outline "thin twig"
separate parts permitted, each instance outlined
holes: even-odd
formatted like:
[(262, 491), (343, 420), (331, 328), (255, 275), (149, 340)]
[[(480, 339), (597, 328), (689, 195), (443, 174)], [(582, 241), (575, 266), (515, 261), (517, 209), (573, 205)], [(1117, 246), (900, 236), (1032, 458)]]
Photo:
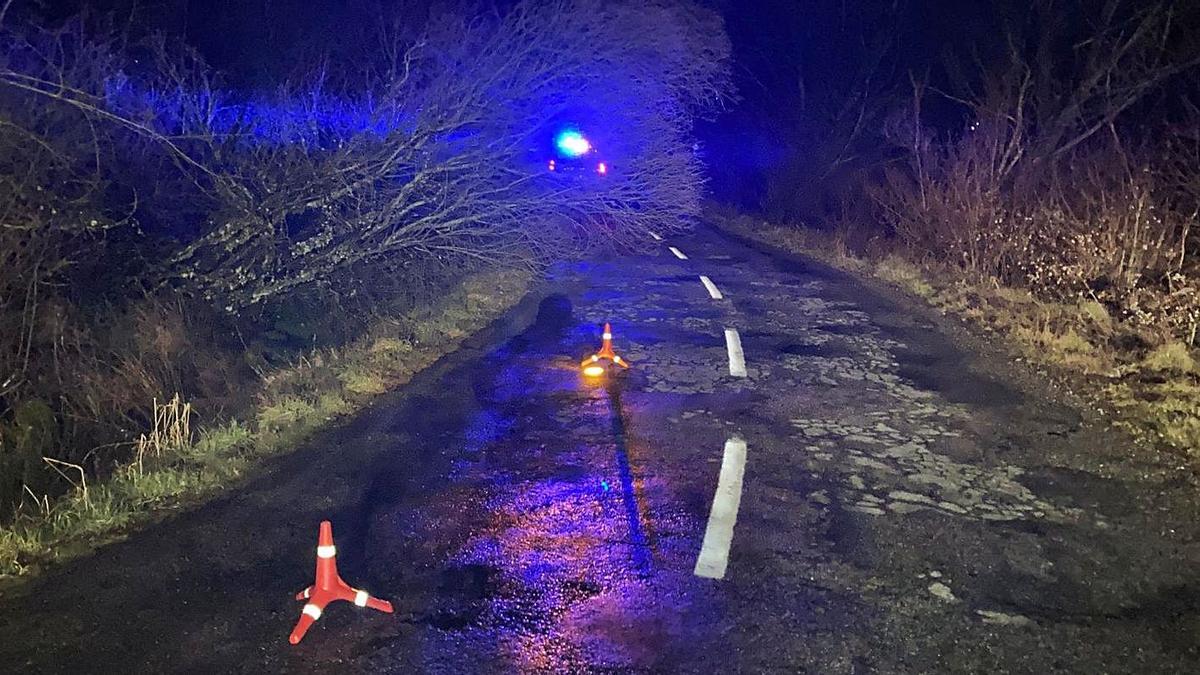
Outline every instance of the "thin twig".
[[(77, 490), (81, 491), (81, 495), (85, 503), (90, 504), (90, 500), (88, 490), (85, 471), (81, 465), (49, 457), (43, 457), (44, 461)], [(79, 472), (79, 482), (77, 483), (60, 468), (60, 466), (75, 470)]]

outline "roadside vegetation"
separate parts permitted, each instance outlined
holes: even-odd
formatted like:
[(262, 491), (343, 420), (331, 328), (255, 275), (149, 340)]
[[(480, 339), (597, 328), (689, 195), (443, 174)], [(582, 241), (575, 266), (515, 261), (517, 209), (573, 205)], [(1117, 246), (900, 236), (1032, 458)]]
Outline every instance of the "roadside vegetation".
[[(676, 229), (699, 215), (703, 170), (691, 137), (693, 119), (713, 111), (730, 97), (729, 48), (719, 16), (690, 2), (612, 3), (593, 0), (517, 3), (502, 12), (487, 5), (400, 3), (343, 26), (326, 49), (289, 49), (287, 63), (255, 62), (254, 78), (218, 71), (178, 38), (128, 16), (118, 21), (91, 13), (53, 24), (37, 13), (37, 3), (0, 2), (0, 574), (16, 574), (89, 547), (166, 507), (185, 504), (234, 482), (261, 456), (286, 449), (313, 429), (403, 381), (514, 302), (545, 263), (601, 247), (635, 247), (649, 242), (648, 231)], [(585, 123), (612, 167), (604, 181), (548, 177), (539, 149), (564, 120)], [(581, 110), (579, 101), (602, 101), (603, 109)]]
[(258, 460), (291, 449), (316, 430), (367, 405), (375, 396), (402, 384), (516, 303), (525, 294), (534, 276), (528, 271), (508, 269), (478, 272), (452, 287), (444, 297), (404, 316), (381, 317), (348, 344), (312, 350), (289, 365), (268, 372), (255, 384), (255, 400), (238, 416), (208, 421), (177, 394), (169, 400), (152, 400), (152, 423), (131, 444), (131, 452), (105, 475), (94, 476), (78, 464), (46, 457), (46, 463), (71, 489), (55, 498), (26, 489), (26, 502), (0, 531), (0, 575), (23, 575), (51, 563), (83, 553), (123, 535), (132, 526), (146, 523), (236, 484), (253, 469)]
[[(849, 4), (844, 25), (798, 28), (812, 59), (797, 60), (791, 82), (770, 90), (774, 100), (789, 98), (807, 107), (789, 120), (772, 117), (764, 103), (757, 119), (793, 141), (792, 149), (741, 183), (727, 176), (727, 196), (753, 217), (723, 216), (736, 230), (899, 285), (953, 314), (1020, 344), (1030, 359), (1084, 375), (1102, 408), (1117, 411), (1119, 423), (1200, 460), (1200, 377), (1197, 332), (1200, 321), (1200, 65), (1200, 13), (1194, 3), (1056, 2), (1037, 0), (995, 8), (960, 25), (974, 28), (955, 43), (953, 35), (922, 60), (894, 49), (905, 30), (904, 2), (888, 7), (867, 0)], [(818, 72), (824, 50), (839, 38), (872, 46), (835, 80)], [(896, 35), (880, 31), (874, 12), (888, 16)]]

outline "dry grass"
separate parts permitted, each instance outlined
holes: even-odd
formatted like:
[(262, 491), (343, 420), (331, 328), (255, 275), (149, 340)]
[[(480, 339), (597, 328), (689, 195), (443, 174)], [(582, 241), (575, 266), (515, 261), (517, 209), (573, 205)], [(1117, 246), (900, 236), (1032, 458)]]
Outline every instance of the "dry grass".
[(1080, 314), (1084, 317), (1095, 327), (1099, 330), (1107, 333), (1112, 331), (1114, 325), (1112, 317), (1104, 305), (1094, 300), (1080, 302), (1079, 309)]
[(1188, 375), (1196, 372), (1196, 363), (1188, 346), (1180, 342), (1169, 342), (1153, 349), (1142, 361), (1142, 365), (1145, 369), (1182, 375)]
[(896, 254), (890, 254), (875, 264), (872, 271), (876, 277), (901, 287), (914, 294), (927, 299), (932, 298), (935, 294), (933, 287), (925, 280), (925, 276), (917, 266)]
[(1117, 423), (1133, 433), (1153, 438), (1175, 448), (1188, 452), (1191, 457), (1196, 458), (1200, 452), (1200, 385), (1195, 378), (1175, 378), (1162, 382), (1148, 381), (1118, 382), (1108, 387), (1104, 394), (1124, 413)]
[(1107, 362), (1099, 350), (1073, 327), (1069, 326), (1063, 330), (1052, 327), (1048, 322), (1033, 330), (1021, 325), (1013, 326), (1010, 334), (1021, 345), (1033, 348), (1025, 350), (1027, 354), (1041, 355), (1040, 359), (1061, 367), (1075, 370), (1085, 375), (1090, 375), (1104, 372)]
[(135, 459), (130, 468), (136, 467), (138, 474), (143, 473), (147, 457), (159, 459), (166, 453), (189, 446), (191, 442), (191, 419), (192, 409), (191, 404), (182, 401), (177, 392), (169, 402), (160, 405), (156, 399), (152, 401), (154, 425), (148, 434), (143, 434), (137, 439)]

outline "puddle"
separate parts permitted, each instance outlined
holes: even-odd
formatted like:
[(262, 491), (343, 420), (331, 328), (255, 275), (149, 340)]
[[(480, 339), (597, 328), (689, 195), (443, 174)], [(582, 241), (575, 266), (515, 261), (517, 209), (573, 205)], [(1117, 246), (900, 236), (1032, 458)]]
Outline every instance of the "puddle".
[(461, 630), (473, 624), (477, 623), (486, 605), (486, 600), (492, 596), (495, 590), (496, 570), (490, 566), (474, 564), (470, 564), (443, 570), (439, 579), (434, 607), (426, 622), (439, 629), (448, 631)]
[(496, 570), (489, 566), (473, 564), (446, 569), (442, 572), (438, 588), (439, 595), (457, 596), (469, 600), (478, 600), (488, 597), (492, 579), (495, 574)]
[(822, 536), (830, 544), (833, 552), (861, 569), (871, 569), (877, 564), (868, 542), (869, 538), (865, 530), (863, 517), (843, 509), (839, 506), (828, 508), (829, 518), (827, 527)]

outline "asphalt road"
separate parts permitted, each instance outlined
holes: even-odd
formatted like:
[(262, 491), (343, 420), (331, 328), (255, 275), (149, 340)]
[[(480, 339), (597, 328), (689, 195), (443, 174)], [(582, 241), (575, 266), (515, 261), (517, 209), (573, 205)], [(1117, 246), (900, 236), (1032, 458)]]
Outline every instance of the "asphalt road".
[[(0, 672), (445, 672), (1130, 672), (1200, 672), (1200, 553), (1195, 479), (1172, 458), (1135, 450), (1089, 417), (1051, 398), (1034, 376), (993, 354), (963, 347), (937, 319), (811, 263), (751, 248), (742, 242), (706, 231), (664, 242), (653, 254), (560, 266), (542, 293), (365, 413), (320, 435), (231, 494), (67, 565), (0, 599)], [(317, 522), (332, 519), (343, 577), (396, 605), (395, 615), (332, 605), (300, 645), (286, 643), (301, 606), (291, 596), (311, 582)], [(625, 375), (585, 382), (578, 361), (595, 349), (603, 322), (612, 322), (617, 352), (634, 365)]]

